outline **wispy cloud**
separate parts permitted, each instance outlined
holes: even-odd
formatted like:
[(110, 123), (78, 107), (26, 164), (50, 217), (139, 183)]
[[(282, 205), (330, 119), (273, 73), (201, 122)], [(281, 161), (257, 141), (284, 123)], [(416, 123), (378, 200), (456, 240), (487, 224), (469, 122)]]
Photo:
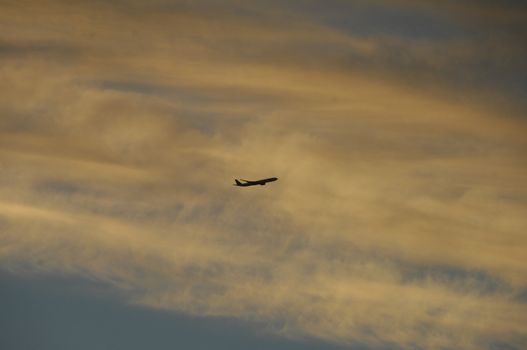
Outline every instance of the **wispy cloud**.
[[(0, 96), (0, 261), (5, 268), (20, 272), (66, 273), (104, 280), (125, 291), (129, 302), (205, 316), (223, 315), (264, 322), (270, 331), (287, 336), (312, 336), (343, 344), (362, 343), (373, 347), (490, 349), (497, 343), (519, 348), (526, 342), (527, 307), (523, 296), (527, 288), (526, 237), (527, 174), (524, 105), (508, 81), (498, 89), (484, 84), (485, 69), (496, 75), (518, 66), (525, 53), (520, 49), (487, 57), (491, 64), (481, 67), (482, 42), (466, 37), (438, 41), (392, 34), (364, 35), (316, 18), (318, 14), (265, 3), (249, 6), (232, 2), (213, 7), (172, 2), (49, 2), (46, 6), (28, 1), (7, 4), (0, 18), (10, 28), (0, 35), (0, 57), (4, 82)], [(274, 175), (281, 181), (263, 189), (240, 191), (229, 184), (234, 177), (255, 178)], [(398, 5), (378, 3), (377, 7), (427, 11), (431, 8), (405, 1)], [(438, 4), (444, 22), (461, 20)], [(468, 82), (455, 74), (462, 68), (471, 77)], [(368, 12), (365, 3), (352, 10)]]

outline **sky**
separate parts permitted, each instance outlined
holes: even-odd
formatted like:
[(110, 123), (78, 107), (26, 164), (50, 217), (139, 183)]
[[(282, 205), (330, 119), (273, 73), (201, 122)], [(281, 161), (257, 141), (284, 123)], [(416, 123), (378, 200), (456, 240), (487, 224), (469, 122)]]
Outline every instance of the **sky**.
[[(527, 345), (527, 7), (523, 1), (312, 0), (294, 1), (72, 0), (0, 0), (0, 329), (0, 347), (8, 349), (348, 349), (359, 350), (404, 349), (526, 349)], [(257, 179), (275, 176), (280, 180), (265, 186), (233, 188), (234, 178)]]

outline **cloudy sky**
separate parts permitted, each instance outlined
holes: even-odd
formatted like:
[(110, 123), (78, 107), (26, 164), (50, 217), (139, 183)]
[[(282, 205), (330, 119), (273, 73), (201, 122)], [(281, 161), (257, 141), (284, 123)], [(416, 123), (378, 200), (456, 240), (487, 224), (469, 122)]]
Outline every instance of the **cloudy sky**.
[[(526, 349), (527, 339), (527, 5), (520, 1), (430, 1), (404, 0), (244, 1), (114, 0), (108, 1), (0, 0), (0, 326), (0, 347), (7, 349), (405, 349)], [(233, 178), (257, 179), (276, 175), (280, 180), (265, 187), (233, 188)]]

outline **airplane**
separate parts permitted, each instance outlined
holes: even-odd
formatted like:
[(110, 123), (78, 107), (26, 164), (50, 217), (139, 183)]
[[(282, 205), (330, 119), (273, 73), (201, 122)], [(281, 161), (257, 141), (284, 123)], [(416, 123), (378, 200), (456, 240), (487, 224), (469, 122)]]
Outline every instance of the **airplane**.
[[(266, 183), (271, 182), (278, 180), (278, 178), (274, 177), (270, 178), (252, 181), (248, 180), (240, 179), (242, 181), (240, 181), (237, 179), (235, 179), (236, 184), (235, 182), (234, 186), (239, 186), (244, 187), (248, 186), (261, 185), (266, 185)], [(240, 182), (243, 181), (245, 182)]]

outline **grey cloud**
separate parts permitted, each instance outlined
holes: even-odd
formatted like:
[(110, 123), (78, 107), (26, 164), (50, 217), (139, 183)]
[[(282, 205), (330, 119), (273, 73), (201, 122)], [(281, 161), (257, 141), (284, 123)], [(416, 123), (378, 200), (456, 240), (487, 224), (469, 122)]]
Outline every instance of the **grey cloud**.
[(492, 276), (484, 271), (472, 271), (453, 266), (436, 266), (432, 267), (420, 266), (415, 266), (411, 268), (406, 266), (401, 269), (403, 271), (402, 276), (402, 280), (409, 283), (424, 283), (434, 281), (444, 284), (450, 288), (457, 290), (463, 293), (473, 293), (477, 295), (508, 294), (512, 293), (513, 288), (509, 284), (498, 277)]
[(1, 41), (0, 39), (0, 57), (7, 58), (18, 58), (18, 59), (35, 57), (64, 60), (70, 60), (78, 57), (81, 53), (78, 47), (71, 45), (52, 42), (19, 42)]
[(36, 191), (52, 192), (61, 193), (59, 194), (68, 195), (73, 194), (81, 191), (82, 189), (81, 187), (74, 183), (58, 180), (45, 180), (35, 185)]
[(171, 93), (178, 92), (173, 88), (169, 87), (160, 85), (156, 85), (147, 83), (134, 82), (118, 81), (101, 81), (93, 84), (97, 87), (104, 90), (113, 90), (121, 92), (127, 92), (144, 94), (151, 95), (165, 95)]

